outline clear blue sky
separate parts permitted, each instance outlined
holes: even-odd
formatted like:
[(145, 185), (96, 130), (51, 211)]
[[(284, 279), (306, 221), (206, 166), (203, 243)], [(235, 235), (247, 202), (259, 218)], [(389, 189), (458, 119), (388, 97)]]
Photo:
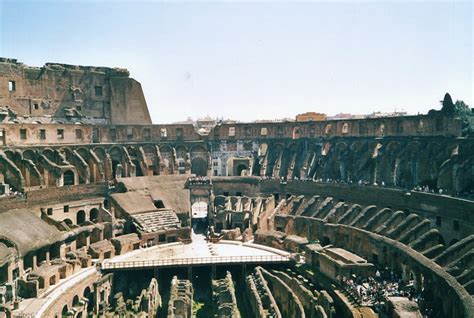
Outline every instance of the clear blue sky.
[(362, 2), (216, 2), (212, 3), (139, 1), (0, 1), (0, 56), (13, 57), (29, 65), (38, 66), (51, 62), (128, 68), (134, 78), (141, 82), (154, 123), (166, 123), (209, 115), (246, 121), (287, 117), (306, 111), (314, 111), (335, 114), (340, 112), (367, 113), (378, 110), (383, 111), (404, 110), (410, 113), (425, 113), (431, 108), (437, 107), (445, 92), (450, 92), (454, 100), (461, 99), (473, 107), (473, 6), (471, 2), (440, 1)]

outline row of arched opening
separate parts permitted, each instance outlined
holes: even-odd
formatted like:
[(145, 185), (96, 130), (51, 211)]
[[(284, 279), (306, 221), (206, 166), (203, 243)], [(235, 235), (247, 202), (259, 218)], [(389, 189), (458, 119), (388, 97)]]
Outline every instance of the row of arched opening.
[[(83, 210), (79, 210), (76, 215), (76, 224), (80, 225), (86, 222), (87, 218), (86, 212)], [(96, 208), (94, 208), (90, 210), (89, 215), (89, 221), (93, 222), (97, 222), (99, 218), (99, 210)]]
[[(84, 290), (82, 296), (82, 298), (79, 298), (79, 295), (75, 295), (72, 300), (72, 308), (77, 308), (81, 307), (85, 305), (84, 302), (87, 302), (86, 307), (87, 313), (82, 311), (75, 316), (79, 318), (83, 317), (87, 317), (88, 312), (92, 312), (93, 308), (93, 297), (92, 299), (93, 294), (90, 287), (88, 285)], [(69, 313), (70, 309), (68, 305), (69, 304), (65, 304), (62, 309), (61, 312), (61, 317), (69, 317)]]

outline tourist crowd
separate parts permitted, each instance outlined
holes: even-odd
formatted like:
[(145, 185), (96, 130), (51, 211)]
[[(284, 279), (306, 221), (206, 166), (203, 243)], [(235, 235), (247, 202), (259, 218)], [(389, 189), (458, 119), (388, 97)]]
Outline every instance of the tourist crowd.
[(350, 278), (342, 277), (338, 277), (341, 288), (352, 297), (355, 302), (361, 306), (372, 306), (379, 310), (383, 310), (383, 304), (388, 297), (405, 297), (417, 303), (424, 317), (430, 317), (430, 310), (425, 301), (424, 302), (423, 292), (418, 292), (414, 285), (414, 280), (409, 280), (407, 284), (402, 281), (401, 277), (388, 268), (377, 270), (374, 276), (366, 277), (363, 278), (353, 274)]
[(196, 177), (192, 177), (188, 178), (188, 180), (189, 184), (198, 185), (207, 185), (211, 183), (211, 181), (209, 177), (203, 176), (194, 176)]
[(20, 198), (25, 199), (27, 198), (27, 194), (26, 192), (22, 192), (13, 190), (13, 188), (9, 188), (9, 191), (1, 195), (0, 196), (7, 196), (16, 197)]
[[(294, 177), (290, 178), (284, 177), (262, 176), (264, 177), (260, 177), (260, 181), (265, 180), (273, 180), (278, 181), (283, 184), (287, 183), (289, 181), (312, 182), (315, 183), (340, 184), (356, 184), (359, 186), (386, 187), (385, 181), (376, 182), (370, 182), (366, 180), (362, 179), (358, 180), (356, 183), (351, 180), (347, 181), (339, 179), (325, 178), (320, 178)], [(471, 193), (450, 193), (446, 190), (440, 188), (436, 189), (431, 188), (427, 185), (419, 185), (410, 190), (413, 191), (445, 195), (461, 197), (471, 197), (474, 195), (474, 191), (471, 191)], [(390, 186), (390, 188), (396, 189), (400, 189), (400, 187)], [(408, 189), (406, 193), (409, 193)]]

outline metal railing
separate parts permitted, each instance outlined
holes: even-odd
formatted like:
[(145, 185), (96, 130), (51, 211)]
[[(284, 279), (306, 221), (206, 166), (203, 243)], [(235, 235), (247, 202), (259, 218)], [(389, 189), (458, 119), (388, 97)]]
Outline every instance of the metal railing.
[(189, 258), (158, 259), (156, 260), (132, 261), (110, 262), (102, 262), (101, 267), (103, 270), (118, 269), (145, 268), (182, 266), (201, 265), (233, 264), (246, 263), (279, 263), (290, 262), (290, 256), (272, 255), (268, 255), (264, 256), (260, 255), (261, 256), (215, 256), (211, 257)]

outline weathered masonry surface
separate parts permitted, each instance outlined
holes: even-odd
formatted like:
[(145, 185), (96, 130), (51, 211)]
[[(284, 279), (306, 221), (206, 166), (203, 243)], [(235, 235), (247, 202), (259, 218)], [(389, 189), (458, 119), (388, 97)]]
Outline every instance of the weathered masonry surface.
[[(33, 315), (46, 317), (121, 316), (146, 316), (191, 317), (198, 303), (214, 317), (375, 317), (377, 299), (364, 299), (356, 288), (374, 282), (377, 274), (404, 293), (383, 299), (387, 316), (404, 317), (411, 313), (455, 318), (474, 317), (474, 141), (472, 133), (453, 111), (446, 111), (447, 94), (441, 111), (430, 111), (428, 115), (341, 120), (296, 121), (240, 123), (221, 122), (202, 130), (191, 124), (153, 125), (141, 86), (125, 69), (48, 63), (41, 67), (29, 67), (12, 59), (0, 58), (0, 318)], [(202, 299), (204, 280), (195, 280), (208, 275), (208, 300), (215, 302), (206, 308)]]

